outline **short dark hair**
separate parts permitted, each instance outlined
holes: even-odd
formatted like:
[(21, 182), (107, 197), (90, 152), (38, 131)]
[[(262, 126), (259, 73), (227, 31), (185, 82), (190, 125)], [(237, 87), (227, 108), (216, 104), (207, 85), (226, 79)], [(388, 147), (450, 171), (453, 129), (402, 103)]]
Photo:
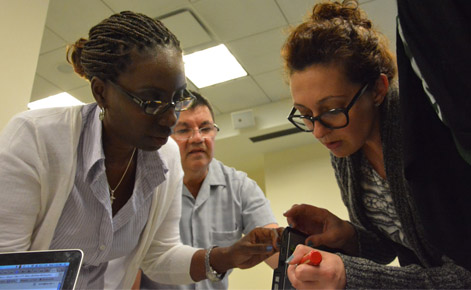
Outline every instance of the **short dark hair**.
[(117, 77), (124, 71), (131, 62), (131, 53), (136, 50), (139, 52), (145, 49), (151, 49), (157, 46), (174, 48), (181, 53), (182, 52), (178, 38), (166, 28), (163, 23), (157, 20), (140, 13), (136, 13), (129, 11), (124, 11), (113, 15), (91, 28), (89, 32), (89, 39), (81, 38), (74, 43), (68, 46), (66, 56), (67, 61), (73, 65), (75, 72), (85, 79), (90, 80), (95, 76), (105, 81), (106, 80), (116, 81)]
[(215, 118), (212, 106), (211, 105), (207, 99), (200, 94), (192, 90), (188, 90), (195, 96), (196, 99), (192, 105), (190, 109), (191, 110), (195, 109), (196, 108), (199, 106), (204, 106), (208, 108), (211, 114), (213, 120), (214, 122)]

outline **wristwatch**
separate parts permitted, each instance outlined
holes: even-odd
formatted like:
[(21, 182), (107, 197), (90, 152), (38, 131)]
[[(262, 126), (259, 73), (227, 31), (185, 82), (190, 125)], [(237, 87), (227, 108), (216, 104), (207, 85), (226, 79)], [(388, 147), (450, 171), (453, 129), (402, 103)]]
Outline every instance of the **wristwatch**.
[(205, 257), (205, 261), (206, 277), (212, 282), (217, 282), (221, 281), (224, 277), (226, 273), (223, 273), (221, 274), (217, 272), (211, 267), (210, 262), (210, 254), (212, 250), (213, 249), (217, 247), (218, 246), (211, 246), (213, 247), (209, 247), (206, 251)]

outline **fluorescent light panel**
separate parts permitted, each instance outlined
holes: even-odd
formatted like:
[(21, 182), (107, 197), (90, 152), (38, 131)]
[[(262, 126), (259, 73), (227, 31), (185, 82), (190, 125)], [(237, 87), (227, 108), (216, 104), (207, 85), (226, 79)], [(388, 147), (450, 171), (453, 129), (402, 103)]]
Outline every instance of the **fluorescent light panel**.
[(246, 76), (247, 72), (242, 67), (235, 58), (229, 51), (225, 45), (221, 44), (220, 45), (213, 47), (187, 55), (183, 56), (185, 67), (186, 76), (199, 88), (201, 88), (241, 77)]
[(65, 92), (35, 101), (28, 104), (28, 108), (31, 110), (39, 109), (44, 108), (59, 107), (72, 106), (84, 104), (84, 103), (75, 98), (69, 94)]

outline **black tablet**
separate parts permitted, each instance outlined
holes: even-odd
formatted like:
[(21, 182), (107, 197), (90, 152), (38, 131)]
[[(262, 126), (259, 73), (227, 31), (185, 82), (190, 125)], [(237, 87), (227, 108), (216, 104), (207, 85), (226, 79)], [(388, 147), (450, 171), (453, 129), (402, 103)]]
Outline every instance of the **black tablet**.
[(74, 289), (83, 259), (83, 252), (77, 248), (70, 250), (58, 250), (36, 251), (20, 252), (0, 253), (0, 289), (20, 289), (24, 290), (37, 289)]

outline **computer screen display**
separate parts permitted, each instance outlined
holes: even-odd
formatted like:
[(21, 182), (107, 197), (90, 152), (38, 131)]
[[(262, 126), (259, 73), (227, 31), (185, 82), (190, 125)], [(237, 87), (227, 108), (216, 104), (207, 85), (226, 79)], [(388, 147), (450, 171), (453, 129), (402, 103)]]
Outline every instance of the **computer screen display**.
[(19, 289), (23, 290), (36, 289), (44, 289), (55, 290), (62, 289), (68, 268), (71, 263), (65, 262), (67, 263), (48, 263), (9, 265), (0, 266), (0, 289)]
[(53, 250), (49, 251), (18, 252), (8, 253), (0, 253), (0, 290), (9, 289), (19, 289), (23, 290), (42, 289), (60, 290), (67, 289), (73, 289), (78, 276), (82, 260), (83, 254), (81, 250)]

